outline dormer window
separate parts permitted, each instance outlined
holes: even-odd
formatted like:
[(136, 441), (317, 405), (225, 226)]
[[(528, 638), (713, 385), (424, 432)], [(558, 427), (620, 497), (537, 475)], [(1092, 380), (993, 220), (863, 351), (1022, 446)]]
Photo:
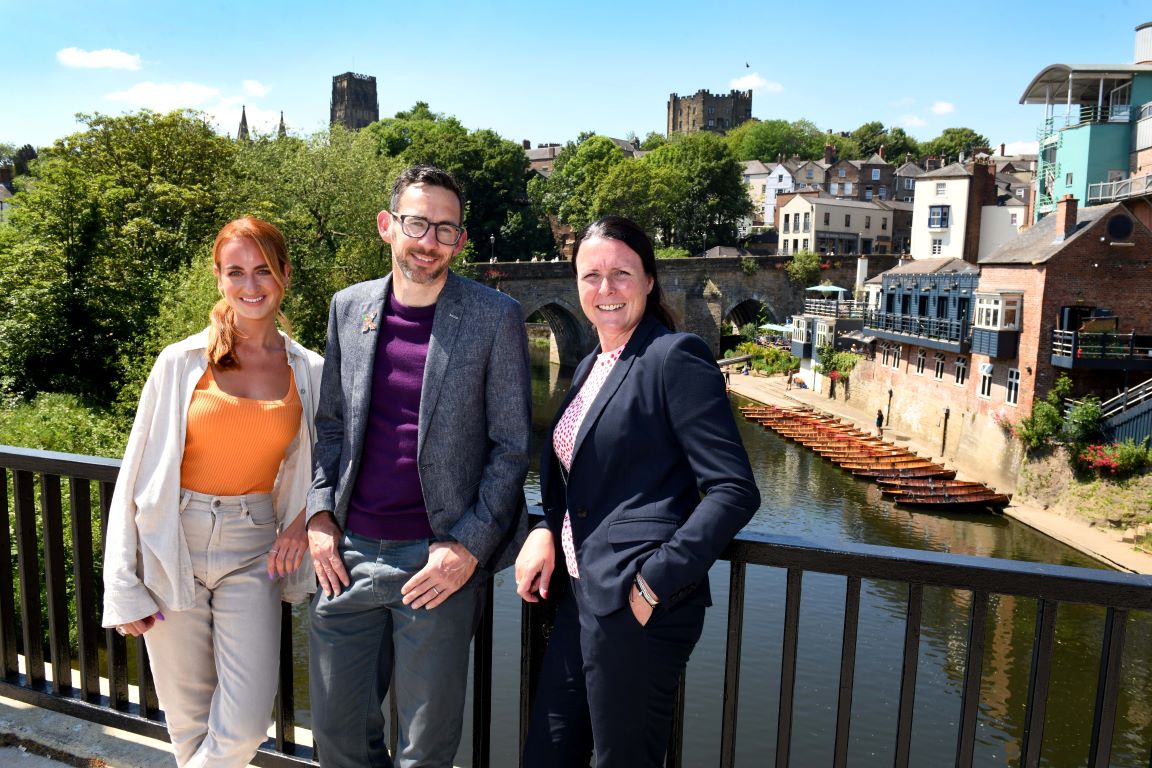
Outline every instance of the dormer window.
[(1020, 330), (1020, 316), (1023, 298), (1021, 293), (992, 294), (979, 292), (976, 296), (976, 303), (974, 321), (974, 327), (991, 330)]

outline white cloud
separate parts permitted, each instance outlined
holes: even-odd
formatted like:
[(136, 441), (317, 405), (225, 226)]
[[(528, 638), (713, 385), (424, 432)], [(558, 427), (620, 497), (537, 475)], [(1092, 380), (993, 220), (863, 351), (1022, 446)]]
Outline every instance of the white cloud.
[(58, 62), (64, 66), (74, 68), (140, 70), (140, 56), (113, 49), (104, 49), (92, 51), (87, 51), (74, 47), (69, 47), (58, 51), (56, 55)]
[(906, 127), (921, 127), (927, 124), (925, 120), (915, 115), (903, 115), (898, 119), (902, 125)]
[(1038, 141), (1018, 141), (1005, 143), (1004, 155), (1031, 154), (1037, 154), (1039, 147)]
[(152, 109), (161, 112), (182, 108), (198, 108), (219, 95), (219, 90), (210, 86), (190, 82), (178, 83), (157, 83), (146, 81), (137, 84), (126, 90), (108, 94), (107, 98), (113, 101), (123, 102), (136, 107)]
[(754, 73), (730, 80), (729, 86), (731, 89), (742, 90), (751, 90), (763, 92), (781, 93), (784, 89), (783, 85), (777, 82), (769, 81), (764, 78), (757, 73)]
[(931, 107), (931, 111), (935, 114), (941, 115), (945, 114), (949, 114), (955, 111), (955, 105), (951, 103), (943, 101), (936, 101)]
[[(217, 131), (235, 136), (239, 125), (241, 110), (232, 99), (226, 99), (204, 108), (210, 119), (216, 126)], [(249, 104), (243, 106), (249, 128), (252, 133), (267, 134), (273, 133), (277, 130), (280, 119), (280, 111), (266, 110)]]
[(267, 95), (269, 89), (264, 85), (258, 81), (254, 80), (243, 80), (243, 87), (246, 93), (255, 97), (261, 98)]

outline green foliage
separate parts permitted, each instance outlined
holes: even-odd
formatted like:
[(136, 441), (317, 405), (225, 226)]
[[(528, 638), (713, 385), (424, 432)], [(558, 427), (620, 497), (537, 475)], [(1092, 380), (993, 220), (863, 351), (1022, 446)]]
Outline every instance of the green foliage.
[(877, 153), (885, 143), (887, 132), (882, 122), (878, 121), (869, 121), (852, 132), (851, 137), (858, 145), (860, 152), (860, 159), (866, 159)]
[(18, 241), (0, 253), (0, 369), (5, 372), (5, 387), (30, 397), (40, 391), (66, 391), (101, 405), (111, 402), (124, 376), (120, 364), (156, 314), (165, 277), (188, 263), (196, 249), (220, 227), (221, 190), (225, 190), (235, 144), (216, 134), (201, 114), (177, 111), (164, 115), (146, 111), (119, 117), (80, 116), (86, 130), (60, 140), (36, 161), (36, 182), (27, 187), (9, 221)]
[(797, 286), (808, 286), (815, 283), (820, 273), (820, 256), (812, 251), (800, 251), (795, 253), (785, 268), (787, 274), (791, 282)]
[(656, 132), (649, 132), (642, 141), (640, 147), (644, 151), (652, 151), (667, 143), (667, 139), (664, 134)]
[(1064, 422), (1062, 411), (1062, 402), (1070, 392), (1072, 384), (1067, 376), (1061, 375), (1045, 398), (1034, 402), (1031, 414), (1021, 419), (1014, 428), (1014, 433), (1027, 450), (1035, 452), (1051, 449), (1063, 432)]
[(862, 356), (848, 351), (836, 351), (832, 345), (824, 345), (817, 350), (818, 372), (838, 380), (847, 380)]
[(1101, 428), (1103, 420), (1103, 413), (1099, 398), (1090, 396), (1077, 403), (1069, 410), (1066, 422), (1064, 426), (1064, 435), (1068, 442), (1075, 446), (1081, 446), (1098, 439), (1101, 435)]
[(656, 258), (661, 259), (686, 258), (691, 257), (691, 253), (686, 249), (681, 247), (658, 247), (654, 249)]
[(723, 357), (727, 358), (748, 355), (752, 357), (751, 366), (753, 370), (767, 374), (783, 373), (788, 370), (796, 370), (799, 366), (799, 359), (793, 356), (789, 350), (773, 347), (764, 347), (752, 341), (744, 341), (734, 349), (730, 349), (724, 353)]
[(795, 156), (805, 159), (823, 158), (826, 135), (810, 121), (800, 120), (791, 123), (780, 119), (760, 121), (748, 121), (728, 132), (725, 139), (737, 161), (758, 160), (765, 162), (776, 162), (779, 157), (789, 158)]
[(130, 423), (106, 411), (85, 407), (76, 396), (54, 393), (45, 393), (38, 396), (31, 402), (0, 410), (0, 444), (37, 449), (119, 458), (123, 453)]
[(1152, 466), (1152, 455), (1148, 448), (1147, 438), (1139, 444), (1130, 438), (1120, 443), (1104, 444), (1089, 444), (1072, 453), (1074, 468), (1081, 473), (1093, 473), (1102, 478), (1120, 479), (1143, 472)]
[(740, 270), (746, 275), (751, 276), (756, 274), (759, 269), (759, 265), (756, 259), (749, 257), (741, 257), (740, 262)]
[(944, 130), (941, 135), (921, 145), (921, 150), (926, 154), (934, 155), (948, 161), (956, 161), (962, 153), (968, 159), (978, 150), (990, 148), (990, 144), (987, 138), (971, 129), (964, 127), (952, 127)]

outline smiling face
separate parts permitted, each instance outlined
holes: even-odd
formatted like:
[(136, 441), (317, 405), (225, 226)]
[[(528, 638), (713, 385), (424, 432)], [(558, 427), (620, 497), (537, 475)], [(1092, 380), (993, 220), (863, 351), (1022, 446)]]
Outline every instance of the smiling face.
[(455, 245), (445, 245), (437, 240), (436, 226), (430, 226), (421, 237), (412, 237), (404, 233), (399, 216), (419, 216), (434, 224), (461, 224), (462, 213), (458, 196), (451, 189), (419, 182), (406, 187), (399, 197), (393, 211), (381, 211), (378, 217), (378, 229), (383, 240), (391, 245), (393, 268), (393, 289), (400, 301), (410, 306), (426, 305), (433, 302), (446, 281), (446, 272), (452, 259), (465, 246), (466, 232)]
[(581, 309), (599, 333), (601, 351), (611, 351), (625, 344), (645, 313), (648, 295), (652, 289), (654, 279), (645, 273), (640, 256), (621, 240), (603, 238), (592, 238), (582, 242), (576, 257), (576, 270)]
[(283, 281), (287, 280), (291, 268), (287, 264), (283, 264), (284, 274), (281, 280), (269, 264), (256, 241), (248, 237), (238, 237), (222, 243), (216, 251), (216, 260), (213, 267), (219, 290), (235, 314), (237, 322), (274, 322), (284, 295)]

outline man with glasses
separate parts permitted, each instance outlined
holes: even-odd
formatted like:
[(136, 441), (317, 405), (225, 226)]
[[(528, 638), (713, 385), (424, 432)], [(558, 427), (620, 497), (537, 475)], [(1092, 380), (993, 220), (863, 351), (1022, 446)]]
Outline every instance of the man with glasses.
[(393, 766), (385, 741), (384, 697), (392, 682), (399, 734), (395, 765), (451, 767), (460, 740), (470, 642), (482, 612), (488, 576), (512, 562), (527, 530), (523, 485), (529, 462), (530, 394), (525, 326), (520, 306), (509, 297), (452, 273), (447, 266), (466, 244), (463, 197), (453, 177), (439, 169), (421, 166), (404, 170), (393, 186), (390, 209), (378, 213), (378, 233), (391, 247), (392, 270), (388, 277), (351, 286), (335, 295), (330, 310), (325, 364), (316, 419), (313, 483), (307, 506), (310, 552), (321, 589), (312, 603), (310, 639), (310, 687), (313, 731), (324, 768)]

